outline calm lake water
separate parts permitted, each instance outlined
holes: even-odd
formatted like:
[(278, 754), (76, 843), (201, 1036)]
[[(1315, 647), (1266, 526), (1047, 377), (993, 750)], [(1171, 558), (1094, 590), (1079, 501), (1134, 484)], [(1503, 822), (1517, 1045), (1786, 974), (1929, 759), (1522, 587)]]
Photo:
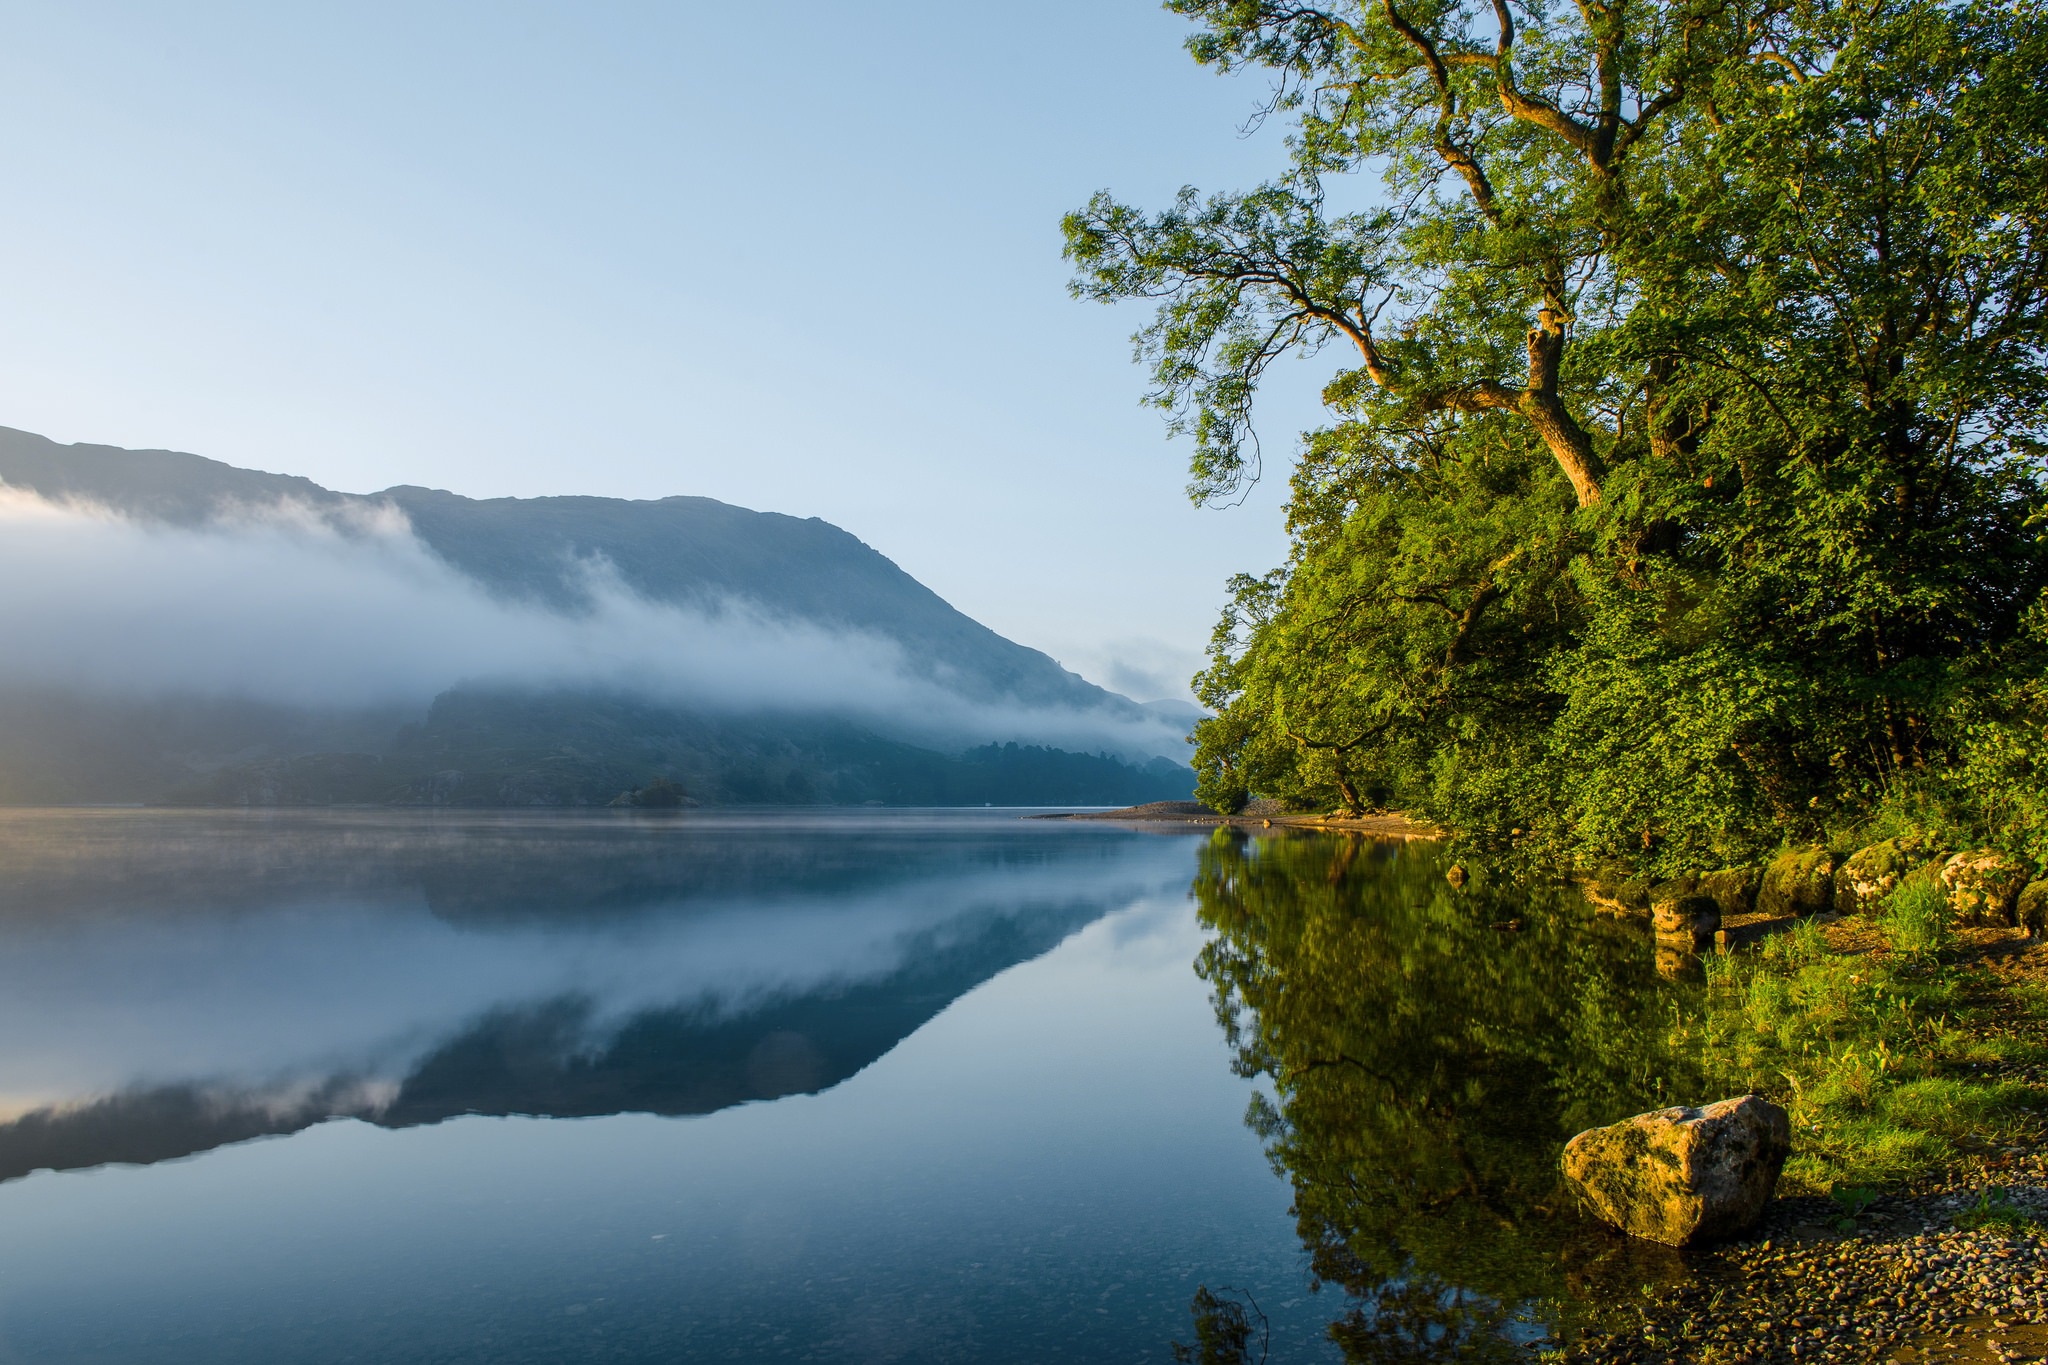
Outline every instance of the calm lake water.
[(1657, 1023), (1668, 1003), (1646, 941), (1595, 921), (1558, 893), (1447, 884), (1434, 849), (1320, 836), (1269, 839), (1021, 819), (1013, 812), (597, 816), (101, 811), (0, 814), (0, 1362), (1014, 1361), (1170, 1359), (1199, 1286), (1251, 1296), (1270, 1320), (1274, 1361), (1511, 1355), (1570, 1326), (1578, 1305), (1664, 1272), (1566, 1209), (1550, 1176), (1563, 1136), (1654, 1102), (1677, 1077)]

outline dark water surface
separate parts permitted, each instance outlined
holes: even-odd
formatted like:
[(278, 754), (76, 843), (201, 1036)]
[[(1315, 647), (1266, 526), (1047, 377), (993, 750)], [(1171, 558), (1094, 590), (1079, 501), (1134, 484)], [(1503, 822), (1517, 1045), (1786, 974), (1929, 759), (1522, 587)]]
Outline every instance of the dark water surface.
[(1570, 1214), (1550, 1176), (1563, 1135), (1652, 1101), (1674, 1078), (1648, 945), (1547, 892), (1448, 886), (1433, 850), (1320, 836), (1266, 840), (1019, 819), (1014, 812), (630, 816), (103, 812), (0, 814), (0, 1362), (935, 1361), (1168, 1360), (1199, 1285), (1251, 1293), (1271, 1320), (1274, 1361), (1509, 1355), (1569, 1328), (1578, 1304), (1662, 1273)]

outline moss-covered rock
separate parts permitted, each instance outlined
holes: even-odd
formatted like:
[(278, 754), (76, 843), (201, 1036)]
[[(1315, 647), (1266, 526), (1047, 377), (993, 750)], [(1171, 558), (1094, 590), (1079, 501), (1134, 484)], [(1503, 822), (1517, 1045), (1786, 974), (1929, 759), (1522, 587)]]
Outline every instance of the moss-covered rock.
[(2016, 899), (2015, 917), (2018, 924), (2037, 937), (2048, 934), (2048, 880), (2037, 880), (2023, 888)]
[(1659, 938), (1681, 940), (1690, 946), (1700, 946), (1710, 941), (1722, 922), (1718, 904), (1712, 898), (1695, 894), (1684, 894), (1653, 899), (1651, 916), (1653, 929)]
[(1824, 847), (1788, 850), (1769, 863), (1763, 873), (1757, 899), (1757, 909), (1774, 915), (1812, 915), (1831, 908), (1834, 897), (1834, 858)]
[(1957, 854), (1941, 866), (1940, 881), (1947, 891), (1951, 908), (1961, 924), (2012, 924), (2018, 896), (2031, 879), (2031, 871), (1997, 850), (1981, 849)]
[(1906, 876), (1920, 866), (1940, 856), (1943, 850), (1922, 836), (1910, 835), (1873, 844), (1850, 855), (1836, 871), (1834, 881), (1834, 909), (1845, 915), (1874, 912)]
[(1673, 1246), (1693, 1246), (1735, 1235), (1755, 1222), (1772, 1194), (1790, 1148), (1790, 1119), (1782, 1108), (1753, 1094), (1698, 1107), (1676, 1107), (1635, 1116), (1616, 1124), (1579, 1133), (1565, 1148), (1561, 1165), (1566, 1181), (1595, 1215), (1630, 1235)]
[(1696, 880), (1694, 893), (1714, 899), (1723, 918), (1748, 914), (1756, 908), (1763, 868), (1755, 866), (1719, 870), (1701, 875)]
[(1601, 913), (1623, 918), (1647, 918), (1651, 911), (1650, 884), (1644, 879), (1610, 871), (1601, 871), (1582, 875), (1577, 882), (1586, 900)]

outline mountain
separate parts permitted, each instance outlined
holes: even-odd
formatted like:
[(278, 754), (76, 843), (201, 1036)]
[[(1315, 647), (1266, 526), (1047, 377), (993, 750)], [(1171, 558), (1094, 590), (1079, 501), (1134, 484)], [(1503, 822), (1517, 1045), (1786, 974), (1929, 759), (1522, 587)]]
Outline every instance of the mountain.
[(739, 599), (778, 617), (878, 635), (900, 644), (913, 666), (944, 673), (950, 685), (972, 698), (1136, 715), (1136, 704), (1072, 674), (1046, 655), (1007, 639), (960, 612), (856, 536), (820, 519), (759, 512), (696, 496), (638, 500), (576, 496), (474, 499), (438, 490), (403, 485), (364, 495), (333, 492), (305, 478), (242, 469), (189, 453), (66, 444), (0, 426), (0, 481), (50, 499), (92, 502), (138, 520), (199, 528), (237, 510), (291, 502), (329, 513), (396, 508), (433, 554), (497, 594), (573, 611), (588, 605), (588, 584), (573, 568), (595, 556), (609, 563), (625, 586), (651, 601), (699, 607)]
[[(318, 707), (210, 694), (142, 695), (23, 684), (0, 688), (0, 802), (35, 804), (124, 801), (241, 805), (372, 803), (451, 805), (602, 805), (658, 782), (675, 784), (693, 802), (762, 804), (1123, 804), (1187, 796), (1193, 781), (1175, 743), (1187, 720), (1102, 689), (969, 618), (852, 534), (823, 521), (754, 511), (699, 497), (478, 499), (407, 485), (362, 495), (333, 491), (300, 477), (243, 469), (188, 453), (60, 443), (0, 427), (0, 483), (53, 501), (105, 508), (132, 522), (206, 534), (289, 505), (347, 536), (400, 515), (423, 550), (495, 599), (571, 621), (596, 614), (600, 589), (673, 608), (716, 614), (736, 607), (763, 620), (893, 645), (903, 674), (956, 701), (893, 726), (849, 706), (712, 707), (605, 685), (451, 685), (427, 706)], [(1025, 714), (1068, 719), (1090, 753), (1001, 719)]]

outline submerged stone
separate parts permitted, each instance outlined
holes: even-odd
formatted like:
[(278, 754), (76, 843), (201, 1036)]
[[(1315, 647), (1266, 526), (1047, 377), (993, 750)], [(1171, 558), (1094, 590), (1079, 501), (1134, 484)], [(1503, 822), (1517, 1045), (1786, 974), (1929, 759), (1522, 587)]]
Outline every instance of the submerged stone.
[(1561, 1164), (1566, 1181), (1595, 1215), (1627, 1234), (1671, 1246), (1693, 1246), (1735, 1235), (1754, 1223), (1771, 1197), (1790, 1148), (1790, 1121), (1784, 1109), (1754, 1094), (1696, 1107), (1682, 1106), (1641, 1114), (1612, 1125), (1580, 1133), (1566, 1145)]
[(1721, 909), (1713, 898), (1697, 894), (1685, 894), (1653, 901), (1651, 918), (1654, 931), (1659, 938), (1681, 941), (1691, 947), (1698, 947), (1710, 942), (1721, 924)]

